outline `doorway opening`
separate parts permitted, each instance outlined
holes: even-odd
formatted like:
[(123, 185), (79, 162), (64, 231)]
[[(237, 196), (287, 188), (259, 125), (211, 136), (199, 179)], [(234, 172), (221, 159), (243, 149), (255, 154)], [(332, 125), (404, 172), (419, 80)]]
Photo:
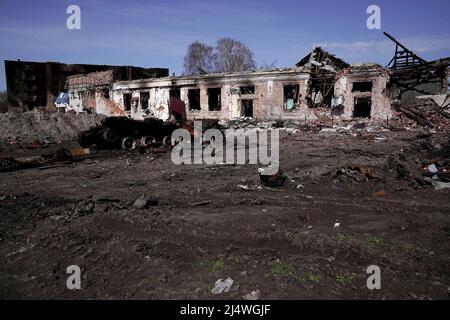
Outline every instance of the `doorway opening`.
[(369, 97), (361, 97), (359, 98), (355, 98), (354, 108), (353, 117), (356, 118), (370, 118), (371, 114), (371, 98)]
[(253, 100), (242, 100), (242, 112), (241, 114), (245, 117), (253, 117)]

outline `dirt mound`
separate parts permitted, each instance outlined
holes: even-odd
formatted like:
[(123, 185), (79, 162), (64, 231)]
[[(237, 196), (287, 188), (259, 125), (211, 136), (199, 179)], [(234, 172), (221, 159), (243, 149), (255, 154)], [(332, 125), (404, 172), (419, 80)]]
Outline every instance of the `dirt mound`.
[(88, 129), (96, 124), (100, 124), (101, 120), (106, 117), (96, 114), (79, 114), (57, 113), (50, 114), (35, 112), (27, 112), (25, 113), (6, 113), (0, 114), (0, 143), (29, 143), (37, 140), (40, 141), (48, 140), (56, 142), (68, 141), (76, 139), (77, 134), (79, 131)]

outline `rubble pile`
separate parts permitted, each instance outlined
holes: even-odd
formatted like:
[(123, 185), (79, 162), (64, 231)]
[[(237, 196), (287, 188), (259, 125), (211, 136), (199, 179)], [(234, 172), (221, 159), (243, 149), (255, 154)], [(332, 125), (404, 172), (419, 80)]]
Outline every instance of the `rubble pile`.
[(242, 118), (221, 123), (222, 128), (227, 129), (232, 129), (237, 130), (242, 129), (246, 130), (261, 129), (278, 129), (282, 132), (289, 134), (300, 132), (308, 132), (317, 133), (326, 128), (333, 126), (333, 122), (331, 118), (325, 118), (318, 120), (314, 121), (310, 121), (286, 120), (262, 121), (258, 121), (252, 118), (246, 118)]
[(39, 144), (53, 142), (71, 141), (76, 139), (78, 132), (85, 130), (100, 123), (105, 116), (97, 114), (79, 114), (57, 113), (27, 112), (25, 113), (6, 113), (0, 114), (0, 144), (23, 144), (32, 143)]
[(417, 99), (410, 103), (397, 106), (397, 118), (391, 122), (391, 128), (400, 129), (415, 129), (423, 127), (432, 128), (438, 130), (442, 130), (450, 128), (450, 113), (449, 109), (438, 105), (433, 99), (429, 98)]

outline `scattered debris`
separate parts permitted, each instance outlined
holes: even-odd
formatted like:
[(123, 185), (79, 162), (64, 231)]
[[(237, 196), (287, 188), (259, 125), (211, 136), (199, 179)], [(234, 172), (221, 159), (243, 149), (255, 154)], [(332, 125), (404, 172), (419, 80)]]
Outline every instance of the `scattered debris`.
[(251, 186), (239, 184), (238, 186), (237, 184), (237, 188), (244, 191), (251, 191), (260, 190), (263, 188), (259, 185), (257, 185)]
[(202, 201), (198, 202), (192, 203), (188, 206), (204, 206), (210, 204), (210, 201)]
[(151, 206), (157, 206), (159, 202), (157, 198), (150, 196), (149, 196), (145, 193), (138, 198), (137, 198), (133, 204), (133, 208), (134, 207), (138, 209), (143, 209), (147, 208)]
[(450, 182), (443, 182), (437, 181), (431, 178), (425, 177), (424, 180), (430, 184), (436, 189), (434, 190), (441, 190), (450, 188)]
[(388, 194), (383, 190), (379, 190), (381, 191), (374, 192), (372, 195), (375, 197), (384, 197)]
[(432, 164), (427, 167), (427, 168), (429, 172), (433, 173), (437, 173), (438, 171), (438, 170), (435, 164)]
[(88, 216), (94, 213), (95, 204), (95, 200), (93, 199), (88, 199), (90, 200), (83, 201), (74, 206), (73, 209), (72, 213), (71, 218), (76, 218), (86, 216)]
[(267, 187), (274, 188), (279, 188), (283, 186), (287, 179), (282, 170), (280, 169), (274, 174), (268, 174), (266, 169), (261, 168), (257, 171), (259, 172), (261, 184)]
[(138, 146), (148, 147), (153, 145), (153, 142), (159, 142), (159, 144), (177, 128), (176, 124), (164, 121), (154, 118), (147, 118), (143, 120), (133, 120), (126, 117), (109, 117), (102, 121), (101, 126), (96, 126), (84, 131), (79, 132), (78, 137), (79, 144), (83, 147), (88, 147), (95, 145), (100, 148), (109, 149), (114, 149), (121, 148), (126, 150), (130, 150), (134, 149)]
[(242, 190), (247, 191), (251, 190), (250, 189), (250, 187), (246, 185), (240, 185), (242, 184), (236, 186)]
[(248, 301), (259, 300), (260, 298), (260, 292), (259, 290), (255, 290), (255, 291), (250, 292), (252, 293), (247, 294), (242, 297), (245, 300), (250, 300)]
[(54, 151), (47, 153), (43, 153), (39, 156), (22, 157), (14, 158), (0, 158), (0, 172), (7, 172), (25, 169), (29, 168), (33, 168), (47, 166), (55, 163), (59, 163), (72, 162), (79, 161), (85, 158), (92, 153), (90, 149), (84, 148), (74, 147), (76, 148), (60, 148)]
[(228, 277), (228, 278), (224, 280), (222, 279), (217, 280), (215, 284), (215, 286), (211, 291), (212, 294), (220, 294), (229, 292), (232, 287), (234, 283), (234, 280)]

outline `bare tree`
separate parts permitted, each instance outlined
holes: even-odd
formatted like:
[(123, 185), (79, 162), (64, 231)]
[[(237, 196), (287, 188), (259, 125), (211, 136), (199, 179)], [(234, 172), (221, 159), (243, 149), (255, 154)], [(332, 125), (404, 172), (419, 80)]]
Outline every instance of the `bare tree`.
[[(249, 47), (239, 41), (229, 38), (222, 38), (218, 40), (215, 48), (196, 41), (189, 45), (184, 61), (184, 72), (188, 75), (195, 75), (213, 72), (237, 72), (257, 69), (257, 65), (254, 59), (254, 54)], [(265, 63), (266, 68), (269, 68), (269, 66)]]
[(213, 61), (214, 57), (213, 51), (213, 47), (207, 45), (197, 41), (195, 41), (189, 45), (186, 55), (184, 59), (184, 70), (185, 74), (190, 75), (196, 75), (204, 73), (213, 72), (214, 65)]
[(267, 70), (276, 68), (276, 66), (277, 60), (276, 60), (269, 64), (270, 63), (266, 63), (268, 62), (264, 60), (263, 61), (259, 67), (259, 69), (263, 70)]
[(214, 59), (216, 72), (236, 72), (243, 71), (252, 70), (256, 69), (256, 63), (254, 59), (254, 54), (248, 46), (239, 41), (229, 38), (222, 38), (218, 40), (215, 50)]

